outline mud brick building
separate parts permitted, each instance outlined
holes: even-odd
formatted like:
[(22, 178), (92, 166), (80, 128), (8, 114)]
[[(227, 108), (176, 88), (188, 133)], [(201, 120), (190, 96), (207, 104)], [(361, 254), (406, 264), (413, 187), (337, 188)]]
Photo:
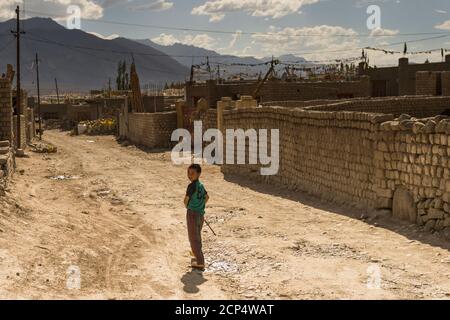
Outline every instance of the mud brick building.
[(374, 97), (395, 96), (402, 96), (419, 94), (446, 95), (450, 95), (450, 84), (448, 71), (450, 73), (450, 55), (445, 56), (445, 62), (437, 63), (411, 64), (408, 58), (400, 58), (398, 66), (393, 67), (365, 69), (360, 65), (360, 75), (365, 75), (370, 77), (370, 83), (371, 89), (370, 96)]
[[(277, 80), (272, 80), (267, 82), (263, 85), (257, 98), (259, 103), (274, 101), (302, 101), (320, 99), (335, 99), (365, 97), (370, 97), (370, 80), (367, 76), (362, 76), (359, 81), (339, 81), (335, 82), (327, 81), (318, 81), (310, 82), (306, 81), (292, 82)], [(242, 96), (252, 96), (258, 85), (258, 81), (221, 82), (221, 83), (211, 80), (204, 83), (186, 83), (186, 102), (191, 107), (195, 106), (200, 99), (204, 99), (208, 102), (208, 106), (215, 108), (218, 101), (223, 97), (230, 97), (234, 100), (238, 100)]]

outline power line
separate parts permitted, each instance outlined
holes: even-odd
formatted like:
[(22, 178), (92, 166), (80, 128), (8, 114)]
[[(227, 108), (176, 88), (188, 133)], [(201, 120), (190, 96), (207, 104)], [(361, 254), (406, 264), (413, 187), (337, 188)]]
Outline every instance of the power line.
[[(112, 63), (116, 65), (117, 61), (103, 57), (100, 57), (91, 53), (85, 52), (81, 50), (88, 50), (92, 48), (66, 45), (59, 43), (55, 43), (54, 41), (50, 41), (50, 42), (43, 39), (42, 40), (30, 38), (29, 34), (28, 36), (26, 36), (27, 40), (29, 40), (41, 42), (46, 42), (51, 43), (57, 45), (63, 46), (73, 51), (78, 52), (82, 54), (88, 55), (100, 60), (106, 61)], [(168, 74), (173, 74), (183, 76), (187, 76), (187, 74), (182, 74), (182, 73), (165, 70), (159, 69), (149, 68), (145, 66), (138, 66), (141, 68), (152, 72), (156, 72)], [(132, 52), (113, 52), (113, 53), (125, 55), (129, 56)], [(102, 51), (109, 52), (111, 51), (103, 50)]]
[[(78, 49), (82, 49), (94, 51), (105, 52), (126, 55), (132, 54), (137, 55), (143, 56), (164, 57), (170, 57), (177, 58), (184, 57), (189, 58), (194, 57), (198, 58), (217, 57), (224, 57), (221, 55), (212, 56), (202, 55), (173, 55), (161, 53), (162, 54), (144, 53), (126, 51), (110, 50), (101, 48), (97, 48), (75, 45), (68, 44), (48, 39), (41, 36), (38, 36), (32, 32), (27, 32), (33, 34), (34, 36), (27, 36), (30, 40), (35, 41), (48, 43), (69, 48)], [(358, 47), (342, 49), (334, 50), (318, 50), (293, 53), (295, 55), (307, 55), (321, 53), (321, 54), (328, 53), (336, 53), (352, 51), (366, 49), (366, 45), (361, 47)], [(432, 40), (445, 38), (450, 37), (450, 34), (444, 35), (411, 40), (393, 43), (386, 44), (385, 47), (389, 47), (398, 45), (402, 45), (405, 43), (414, 43)]]
[[(207, 55), (171, 55), (162, 53), (158, 54), (150, 53), (143, 53), (127, 51), (112, 50), (101, 48), (87, 47), (85, 46), (73, 45), (52, 40), (37, 35), (29, 31), (28, 33), (34, 34), (34, 37), (26, 37), (30, 40), (52, 44), (60, 46), (69, 47), (76, 49), (83, 49), (95, 51), (112, 53), (119, 54), (124, 54), (128, 55), (132, 53), (135, 55), (145, 56), (162, 57), (188, 58), (194, 57), (199, 58), (205, 58), (209, 56)], [(222, 57), (222, 55), (209, 55), (211, 57)]]
[[(82, 20), (94, 23), (109, 24), (155, 29), (179, 31), (201, 32), (223, 34), (238, 34), (255, 36), (264, 35), (279, 35), (275, 32), (249, 32), (239, 31), (223, 30), (199, 28), (176, 27), (157, 25), (132, 23), (109, 20), (99, 20), (84, 18)], [(417, 33), (398, 33), (394, 35), (370, 34), (371, 33), (359, 34), (318, 34), (310, 33), (300, 34), (284, 35), (288, 37), (325, 37), (323, 36), (331, 37), (382, 37), (405, 36), (439, 35), (450, 35), (450, 32), (419, 32)], [(61, 16), (59, 15), (28, 10), (27, 13), (44, 16), (46, 17), (61, 18)]]

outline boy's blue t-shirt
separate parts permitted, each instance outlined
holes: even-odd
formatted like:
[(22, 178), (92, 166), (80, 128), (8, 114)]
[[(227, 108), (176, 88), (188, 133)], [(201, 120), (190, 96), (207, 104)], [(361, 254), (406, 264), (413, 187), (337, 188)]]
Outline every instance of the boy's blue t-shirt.
[(203, 215), (205, 214), (206, 198), (207, 192), (202, 183), (198, 180), (197, 180), (195, 181), (194, 181), (188, 186), (186, 194), (189, 198), (189, 202), (187, 208), (192, 211), (197, 212)]

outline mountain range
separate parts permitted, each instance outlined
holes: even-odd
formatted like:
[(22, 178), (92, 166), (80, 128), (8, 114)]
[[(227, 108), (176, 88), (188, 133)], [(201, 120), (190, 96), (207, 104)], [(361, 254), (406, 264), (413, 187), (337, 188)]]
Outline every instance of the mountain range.
[[(35, 57), (37, 52), (39, 56), (40, 86), (42, 94), (50, 94), (55, 93), (55, 79), (57, 79), (60, 92), (86, 92), (93, 89), (107, 88), (110, 82), (112, 88), (115, 88), (115, 80), (119, 61), (125, 60), (130, 64), (134, 58), (142, 87), (150, 83), (158, 83), (161, 87), (165, 82), (176, 81), (184, 81), (189, 78), (191, 64), (203, 64), (208, 56), (213, 67), (215, 63), (226, 64), (259, 64), (270, 60), (271, 58), (258, 59), (253, 57), (239, 57), (231, 55), (222, 55), (214, 51), (178, 43), (170, 46), (163, 46), (155, 43), (150, 40), (132, 40), (120, 37), (111, 40), (107, 40), (81, 30), (69, 30), (49, 18), (32, 18), (21, 21), (21, 28), (26, 32), (21, 37), (21, 74), (22, 86), (32, 95), (36, 94), (36, 86)], [(16, 41), (10, 30), (15, 30), (15, 19), (0, 23), (0, 71), (5, 72), (7, 63), (12, 64), (16, 69)], [(224, 75), (229, 76), (243, 71), (243, 67), (237, 66), (228, 66)], [(252, 67), (251, 73), (264, 73), (267, 69), (267, 65)], [(283, 60), (298, 61), (302, 59), (297, 57), (283, 57)]]

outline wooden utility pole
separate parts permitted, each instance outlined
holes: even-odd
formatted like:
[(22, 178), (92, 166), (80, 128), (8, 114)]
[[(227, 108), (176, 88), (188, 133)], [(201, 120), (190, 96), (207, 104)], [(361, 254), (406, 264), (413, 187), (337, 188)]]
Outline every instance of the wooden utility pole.
[(36, 53), (36, 58), (35, 62), (36, 64), (37, 82), (37, 86), (38, 104), (38, 110), (39, 128), (39, 139), (42, 140), (42, 125), (41, 110), (40, 91), (40, 87), (39, 68), (39, 64), (38, 53)]
[(16, 60), (17, 77), (16, 78), (17, 83), (16, 88), (16, 100), (17, 122), (17, 136), (16, 138), (17, 144), (16, 148), (19, 149), (21, 148), (21, 84), (20, 53), (20, 35), (26, 33), (20, 30), (20, 9), (17, 5), (16, 12), (16, 31), (10, 31), (16, 38), (16, 45), (17, 49), (16, 50), (17, 53)]
[(57, 102), (58, 106), (60, 104), (59, 93), (57, 78), (55, 78), (56, 93), (57, 95)]

